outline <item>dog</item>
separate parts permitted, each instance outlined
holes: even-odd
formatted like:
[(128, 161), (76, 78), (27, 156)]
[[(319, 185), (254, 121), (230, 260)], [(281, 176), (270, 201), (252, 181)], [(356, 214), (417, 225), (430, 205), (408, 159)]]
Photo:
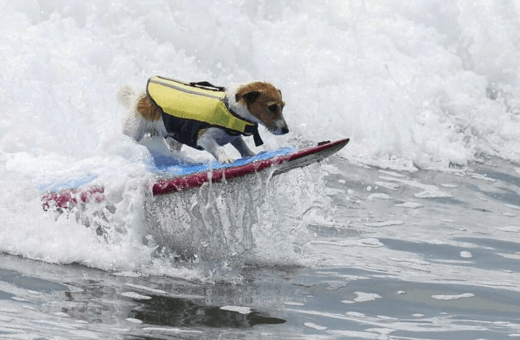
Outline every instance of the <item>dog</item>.
[(256, 146), (262, 145), (262, 141), (258, 132), (258, 125), (262, 125), (274, 135), (284, 135), (290, 131), (282, 113), (285, 105), (281, 91), (269, 83), (259, 81), (232, 86), (227, 89), (216, 87), (207, 82), (193, 83), (186, 83), (162, 77), (153, 77), (148, 80), (146, 91), (138, 93), (129, 86), (121, 87), (118, 93), (118, 99), (129, 111), (123, 120), (123, 132), (138, 142), (146, 135), (164, 137), (167, 144), (172, 150), (179, 151), (185, 145), (209, 152), (219, 163), (230, 163), (235, 161), (225, 153), (222, 147), (230, 142), (238, 151), (243, 158), (256, 155), (247, 145), (241, 136), (253, 135)]

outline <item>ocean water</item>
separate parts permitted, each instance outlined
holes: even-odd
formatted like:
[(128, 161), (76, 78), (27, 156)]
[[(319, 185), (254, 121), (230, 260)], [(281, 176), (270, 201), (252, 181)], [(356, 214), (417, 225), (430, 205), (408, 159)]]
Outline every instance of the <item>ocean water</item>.
[[(207, 1), (1, 1), (0, 20), (0, 294), (0, 338), (14, 339), (109, 338), (133, 339), (216, 338), (493, 339), (520, 337), (520, 84), (520, 2), (511, 0), (455, 1)], [(192, 81), (206, 80), (222, 86), (254, 80), (270, 81), (282, 90), (286, 106), (284, 114), (292, 133), (275, 137), (261, 130), (265, 145), (255, 151), (308, 146), (321, 141), (350, 137), (350, 144), (327, 161), (272, 178), (270, 172), (154, 199), (149, 188), (157, 176), (149, 171), (151, 152), (166, 152), (161, 140), (150, 138), (138, 144), (120, 133), (125, 110), (116, 101), (117, 88), (126, 84), (142, 90), (152, 74)], [(85, 178), (105, 187), (106, 201), (63, 213), (42, 210), (41, 197), (48, 185)], [(207, 154), (186, 148), (174, 156), (199, 162), (211, 159)]]

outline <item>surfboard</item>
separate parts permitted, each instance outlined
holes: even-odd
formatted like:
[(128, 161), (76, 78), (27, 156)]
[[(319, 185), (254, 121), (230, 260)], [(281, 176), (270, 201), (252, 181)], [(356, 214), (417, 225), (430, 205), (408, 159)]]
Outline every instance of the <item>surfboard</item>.
[[(171, 160), (156, 159), (150, 170), (157, 174), (157, 179), (152, 186), (152, 192), (154, 196), (171, 194), (176, 192), (188, 190), (200, 187), (206, 183), (216, 183), (226, 180), (226, 181), (245, 176), (269, 169), (273, 169), (273, 176), (277, 175), (318, 162), (341, 150), (349, 142), (349, 138), (330, 142), (331, 141), (321, 142), (314, 146), (301, 149), (285, 148), (260, 153), (256, 156), (239, 159), (232, 163), (222, 164), (217, 162), (199, 163), (176, 162)], [(65, 209), (76, 205), (80, 203), (95, 202), (99, 203), (104, 201), (104, 187), (87, 185), (96, 178), (91, 177), (54, 185), (46, 189), (47, 193), (42, 196), (42, 204), (45, 211), (51, 208)]]

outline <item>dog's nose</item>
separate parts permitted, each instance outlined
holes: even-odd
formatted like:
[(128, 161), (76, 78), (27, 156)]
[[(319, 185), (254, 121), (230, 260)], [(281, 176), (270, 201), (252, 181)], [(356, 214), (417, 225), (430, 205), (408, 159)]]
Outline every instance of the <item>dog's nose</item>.
[(289, 131), (290, 130), (286, 127), (283, 127), (281, 130), (282, 134), (287, 134)]

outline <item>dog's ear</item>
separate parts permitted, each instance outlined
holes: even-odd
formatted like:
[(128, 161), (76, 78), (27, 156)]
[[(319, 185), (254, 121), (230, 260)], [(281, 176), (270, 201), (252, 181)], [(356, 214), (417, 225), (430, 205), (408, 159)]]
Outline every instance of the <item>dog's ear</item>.
[(246, 102), (247, 104), (251, 104), (255, 102), (258, 98), (260, 96), (261, 92), (257, 91), (252, 91), (241, 95), (237, 93), (235, 98), (237, 103), (243, 98)]

